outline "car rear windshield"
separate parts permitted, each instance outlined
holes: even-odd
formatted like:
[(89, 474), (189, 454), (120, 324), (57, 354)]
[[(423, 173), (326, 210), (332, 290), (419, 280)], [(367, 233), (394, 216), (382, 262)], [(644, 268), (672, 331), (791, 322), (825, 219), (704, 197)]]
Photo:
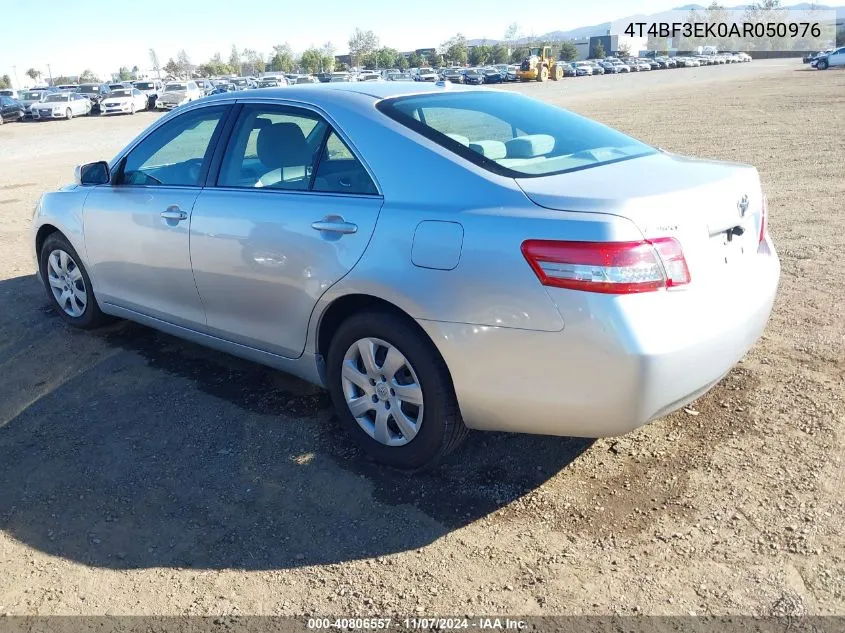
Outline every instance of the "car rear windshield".
[(151, 82), (140, 82), (133, 85), (140, 90), (147, 90), (154, 89), (154, 84)]
[(165, 88), (166, 91), (186, 91), (187, 89), (186, 85), (184, 84), (178, 84), (174, 83), (172, 84), (167, 84)]
[(490, 171), (515, 178), (543, 176), (592, 167), (656, 153), (655, 149), (608, 127), (557, 107), (515, 93), (458, 91), (453, 93), (414, 95), (383, 100), (376, 105), (381, 112), (453, 152)]

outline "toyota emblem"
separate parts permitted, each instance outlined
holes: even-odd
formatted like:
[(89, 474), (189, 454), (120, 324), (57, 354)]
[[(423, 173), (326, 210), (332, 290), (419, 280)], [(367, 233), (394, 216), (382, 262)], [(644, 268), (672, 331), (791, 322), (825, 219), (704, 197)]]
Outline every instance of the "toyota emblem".
[(740, 217), (744, 217), (748, 209), (749, 205), (748, 195), (744, 195), (737, 203), (737, 207)]

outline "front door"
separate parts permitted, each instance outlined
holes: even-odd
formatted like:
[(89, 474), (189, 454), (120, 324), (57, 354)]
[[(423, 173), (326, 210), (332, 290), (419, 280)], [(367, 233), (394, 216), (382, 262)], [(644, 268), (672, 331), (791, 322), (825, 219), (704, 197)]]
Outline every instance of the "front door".
[(208, 168), (216, 137), (229, 108), (223, 105), (192, 110), (176, 117), (152, 132), (129, 152), (117, 168), (112, 184), (95, 187), (87, 197), (84, 208), (84, 224), (89, 270), (101, 301), (187, 327), (205, 326), (205, 315), (194, 281), (190, 263), (189, 234), (192, 211)]
[(206, 310), (209, 332), (229, 340), (291, 358), (299, 357), (304, 349), (309, 319), (319, 297), (354, 266), (364, 252), (374, 228), (383, 201), (366, 169), (326, 121), (311, 110), (247, 103), (239, 115), (222, 161), (216, 187), (206, 187), (196, 200), (191, 227), (191, 257), (196, 284)]

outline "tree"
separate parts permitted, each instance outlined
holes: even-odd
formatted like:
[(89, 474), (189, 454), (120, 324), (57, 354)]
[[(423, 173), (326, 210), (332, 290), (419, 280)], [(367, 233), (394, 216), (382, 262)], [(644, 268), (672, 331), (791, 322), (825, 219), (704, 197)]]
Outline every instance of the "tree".
[(357, 66), (364, 56), (377, 50), (379, 46), (379, 39), (372, 30), (363, 31), (357, 27), (349, 39), (349, 50), (353, 65)]
[(519, 37), (520, 27), (518, 23), (514, 22), (509, 25), (506, 30), (504, 36), (504, 40), (512, 47), (514, 46), (515, 42)]
[(527, 54), (526, 49), (516, 48), (511, 51), (510, 62), (514, 64), (519, 64), (526, 58)]
[[(744, 23), (769, 25), (783, 22), (786, 15), (785, 11), (781, 6), (780, 0), (764, 0), (761, 2), (757, 2), (747, 7), (742, 19)], [(782, 50), (788, 45), (787, 38), (777, 37), (756, 37), (751, 39), (750, 46), (751, 50)]]
[(99, 77), (95, 73), (89, 69), (86, 69), (80, 74), (78, 79), (79, 83), (99, 83), (100, 81)]
[(228, 63), (233, 73), (240, 75), (242, 72), (242, 63), (240, 55), (235, 45), (233, 43)]
[(409, 56), (408, 61), (409, 67), (413, 68), (417, 68), (422, 67), (425, 63), (424, 59), (419, 53), (414, 52)]
[(33, 81), (38, 81), (38, 79), (42, 76), (41, 72), (33, 68), (31, 68), (27, 70), (25, 74), (30, 77)]
[(439, 46), (440, 50), (448, 62), (452, 64), (465, 65), (468, 59), (468, 53), (466, 39), (460, 32)]
[(618, 47), (617, 53), (617, 57), (623, 58), (630, 56), (630, 45), (627, 43), (621, 43)]
[(11, 86), (11, 82), (10, 78), (8, 74), (4, 74), (0, 79), (0, 89), (10, 88)]
[(178, 75), (190, 78), (192, 65), (186, 51), (183, 49), (178, 52), (177, 57), (176, 64), (179, 70)]
[(119, 77), (120, 81), (126, 81), (131, 80), (132, 76), (128, 68), (121, 66), (119, 70)]
[(493, 46), (492, 51), (492, 59), (493, 63), (499, 64), (503, 64), (508, 62), (509, 53), (507, 47), (500, 43)]
[(401, 54), (396, 58), (396, 62), (395, 64), (398, 69), (403, 71), (409, 68), (408, 58)]
[(269, 64), (270, 69), (277, 72), (283, 72), (288, 73), (293, 71), (295, 66), (295, 61), (293, 52), (288, 43), (273, 46), (273, 53), (270, 59)]
[(313, 74), (321, 71), (322, 69), (323, 55), (320, 49), (313, 47), (303, 51), (300, 60), (300, 67), (308, 73)]
[(324, 44), (321, 50), (323, 57), (322, 66), (323, 72), (331, 72), (334, 70), (335, 62), (335, 48), (331, 41)]
[(149, 48), (149, 55), (152, 68), (154, 70), (158, 73), (158, 78), (161, 79), (161, 74), (160, 72), (161, 68), (158, 56), (156, 52), (153, 48)]
[(164, 64), (163, 70), (169, 75), (177, 78), (180, 74), (180, 68), (178, 64), (171, 57), (165, 65)]
[(604, 48), (603, 43), (599, 40), (597, 40), (590, 53), (590, 57), (596, 59), (602, 59), (606, 57), (606, 52)]
[(480, 66), (489, 63), (492, 58), (492, 48), (484, 43), (480, 45), (476, 46), (469, 50), (468, 61), (473, 66)]
[(255, 75), (265, 71), (265, 63), (261, 55), (255, 50), (245, 48), (241, 53), (244, 61), (244, 74), (251, 75)]
[(132, 68), (131, 72), (134, 73), (140, 72), (139, 71), (139, 67), (136, 65), (135, 64)]
[(579, 54), (577, 49), (573, 42), (569, 41), (565, 41), (560, 44), (559, 53), (558, 51), (557, 59), (568, 61), (573, 61), (577, 59)]
[(647, 43), (647, 50), (651, 51), (655, 51), (660, 53), (664, 53), (668, 52), (669, 44), (668, 39), (661, 37), (655, 37), (649, 36)]

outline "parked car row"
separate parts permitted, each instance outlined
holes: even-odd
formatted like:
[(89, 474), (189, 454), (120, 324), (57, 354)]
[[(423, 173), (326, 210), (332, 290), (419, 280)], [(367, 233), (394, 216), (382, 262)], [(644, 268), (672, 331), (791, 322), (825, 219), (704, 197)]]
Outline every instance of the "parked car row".
[[(92, 114), (132, 114), (144, 110), (170, 110), (209, 95), (252, 89), (273, 88), (295, 84), (382, 81), (430, 82), (443, 81), (471, 85), (495, 84), (518, 81), (519, 65), (498, 64), (478, 67), (413, 68), (407, 71), (396, 69), (326, 72), (314, 74), (290, 73), (274, 73), (260, 77), (234, 77), (164, 81), (157, 79), (111, 83), (89, 83), (36, 88), (20, 91), (9, 89), (0, 90), (2, 101), (0, 123), (31, 118), (37, 120), (58, 118), (65, 119)], [(745, 53), (725, 53), (684, 56), (659, 56), (647, 58), (613, 57), (572, 62), (558, 62), (564, 77), (577, 77), (748, 62), (752, 58)], [(835, 66), (845, 66), (845, 47), (810, 54), (802, 60), (815, 68), (824, 69)]]

